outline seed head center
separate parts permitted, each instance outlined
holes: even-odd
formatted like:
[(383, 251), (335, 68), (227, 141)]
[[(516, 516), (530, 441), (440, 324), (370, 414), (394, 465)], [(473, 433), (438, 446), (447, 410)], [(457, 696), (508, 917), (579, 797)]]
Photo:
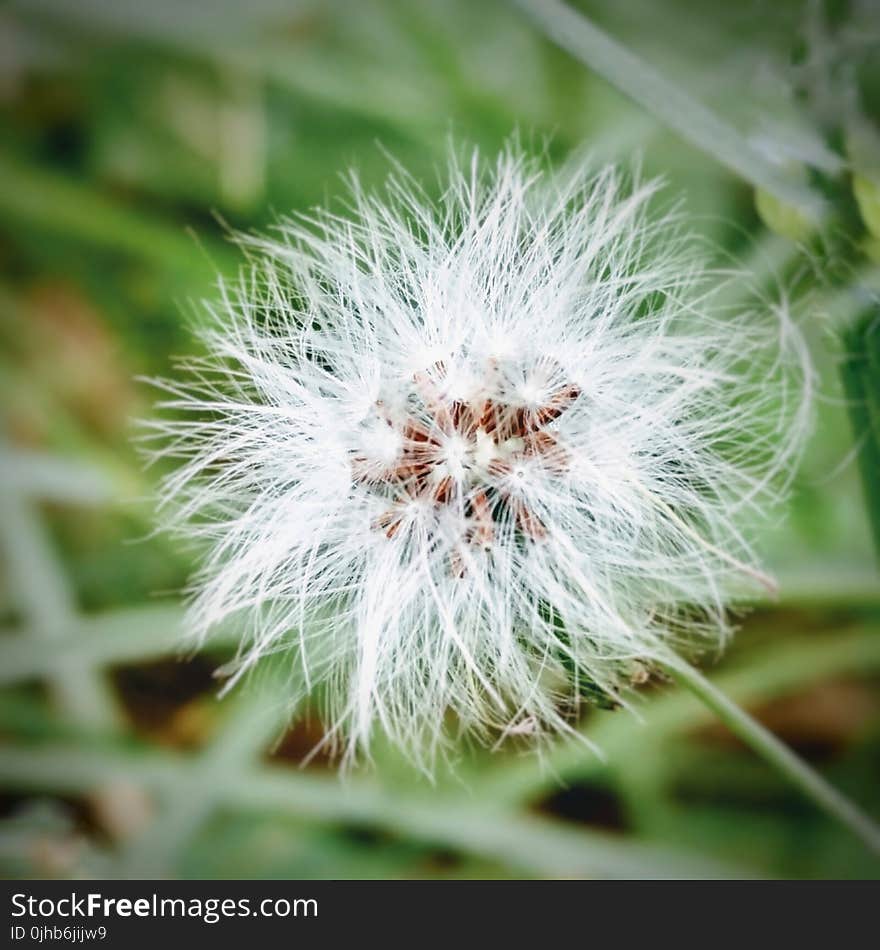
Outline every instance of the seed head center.
[(381, 440), (383, 446), (398, 445), (394, 461), (361, 455), (353, 457), (354, 480), (370, 485), (375, 492), (390, 502), (390, 508), (374, 524), (391, 540), (411, 521), (412, 511), (449, 510), (461, 516), (462, 543), (484, 548), (491, 547), (500, 525), (532, 541), (546, 536), (546, 526), (525, 502), (521, 490), (522, 480), (514, 475), (533, 462), (551, 474), (560, 475), (568, 468), (568, 456), (548, 427), (578, 399), (581, 390), (574, 384), (564, 385), (549, 393), (543, 402), (525, 404), (505, 398), (500, 385), (492, 396), (483, 394), (469, 401), (451, 397), (443, 391), (444, 368), (439, 364), (413, 377), (416, 392), (402, 421), (386, 413), (383, 403), (375, 404), (378, 416), (394, 438)]

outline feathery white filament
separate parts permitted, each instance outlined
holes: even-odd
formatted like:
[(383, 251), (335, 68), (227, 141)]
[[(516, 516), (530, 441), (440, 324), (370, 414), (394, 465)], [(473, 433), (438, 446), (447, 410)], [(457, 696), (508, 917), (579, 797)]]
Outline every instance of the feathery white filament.
[(652, 220), (646, 209), (655, 184), (627, 185), (613, 168), (559, 179), (511, 147), (492, 166), (452, 161), (443, 197), (432, 203), (405, 174), (391, 179), (382, 196), (365, 195), (355, 184), (350, 219), (324, 212), (283, 223), (276, 237), (251, 241), (254, 268), (236, 289), (227, 288), (204, 335), (210, 355), (190, 364), (187, 382), (162, 383), (176, 417), (154, 422), (164, 453), (186, 459), (165, 484), (166, 507), (185, 530), (207, 542), (207, 558), (194, 586), (192, 618), (203, 636), (228, 617), (241, 626), (238, 675), (267, 654), (287, 647), (307, 686), (324, 685), (328, 718), (351, 752), (367, 748), (376, 723), (426, 767), (452, 732), (538, 734), (567, 729), (584, 699), (601, 695), (617, 700), (663, 649), (720, 647), (728, 631), (724, 610), (731, 597), (761, 577), (744, 532), (777, 491), (804, 432), (808, 372), (799, 335), (784, 312), (729, 312), (713, 302), (720, 285), (671, 214)]

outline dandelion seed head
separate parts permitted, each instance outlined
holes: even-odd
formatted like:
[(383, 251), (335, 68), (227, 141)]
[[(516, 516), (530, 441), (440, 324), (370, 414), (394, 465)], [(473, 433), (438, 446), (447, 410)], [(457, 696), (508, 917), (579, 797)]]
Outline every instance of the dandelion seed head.
[(293, 689), (322, 696), (329, 738), (354, 758), (381, 729), (426, 769), (464, 733), (492, 744), (504, 736), (540, 737), (571, 730), (582, 707), (597, 696), (619, 704), (666, 650), (718, 650), (729, 634), (728, 605), (763, 579), (749, 538), (755, 524), (782, 496), (808, 422), (809, 371), (803, 343), (784, 306), (728, 309), (719, 303), (724, 280), (710, 270), (675, 213), (650, 211), (657, 184), (630, 180), (612, 168), (560, 176), (511, 146), (493, 162), (451, 160), (441, 199), (433, 201), (401, 171), (375, 196), (354, 185), (347, 215), (322, 212), (284, 222), (271, 237), (249, 239), (253, 268), (213, 306), (203, 334), (208, 355), (186, 366), (181, 382), (160, 382), (174, 415), (153, 420), (159, 453), (183, 459), (163, 487), (163, 507), (172, 525), (205, 544), (204, 564), (193, 582), (191, 620), (200, 637), (231, 621), (242, 634), (233, 680), (270, 654), (288, 651)]

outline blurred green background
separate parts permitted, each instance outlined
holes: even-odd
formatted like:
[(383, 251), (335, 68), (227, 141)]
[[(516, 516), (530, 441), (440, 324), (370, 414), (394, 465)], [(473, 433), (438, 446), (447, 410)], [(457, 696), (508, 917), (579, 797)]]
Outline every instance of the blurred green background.
[[(545, 38), (520, 10), (502, 0), (254, 0), (246, 5), (224, 0), (15, 0), (0, 7), (0, 401), (4, 435), (0, 457), (0, 874), (7, 876), (364, 877), (877, 876), (878, 864), (721, 727), (690, 697), (662, 684), (645, 689), (640, 713), (592, 711), (582, 729), (602, 754), (564, 742), (537, 758), (513, 739), (491, 752), (463, 749), (455, 770), (431, 784), (381, 747), (374, 766), (340, 779), (332, 762), (307, 755), (322, 735), (319, 718), (301, 709), (290, 727), (269, 673), (222, 700), (212, 672), (231, 648), (222, 638), (199, 655), (180, 653), (185, 631), (179, 593), (193, 564), (189, 552), (152, 530), (153, 471), (144, 472), (132, 444), (133, 420), (150, 414), (151, 393), (136, 377), (172, 374), (171, 357), (193, 351), (186, 320), (241, 261), (227, 234), (270, 226), (278, 215), (333, 200), (345, 191), (341, 174), (355, 166), (367, 187), (384, 179), (391, 154), (434, 190), (450, 137), (493, 152), (516, 130), (560, 163), (586, 152), (660, 173), (722, 262), (734, 255), (768, 294), (793, 294), (814, 354), (821, 388), (816, 427), (788, 515), (767, 529), (765, 556), (781, 582), (781, 597), (754, 610), (712, 678), (870, 812), (880, 813), (880, 589), (854, 439), (839, 378), (848, 329), (880, 283), (867, 235), (799, 246), (762, 224), (752, 190)], [(811, 97), (792, 95), (792, 63), (803, 63), (815, 4), (635, 2), (579, 4), (605, 29), (776, 157), (804, 156), (803, 130), (830, 141), (822, 97), (839, 93), (831, 81)], [(874, 4), (831, 4), (849, 82), (870, 111), (880, 101)]]

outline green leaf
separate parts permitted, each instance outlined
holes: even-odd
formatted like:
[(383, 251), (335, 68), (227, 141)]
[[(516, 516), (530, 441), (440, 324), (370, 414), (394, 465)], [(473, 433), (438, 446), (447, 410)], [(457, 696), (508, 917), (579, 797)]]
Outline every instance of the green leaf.
[(880, 557), (880, 309), (873, 307), (856, 320), (845, 336), (846, 354), (841, 367), (841, 376), (858, 453), (858, 462), (869, 519), (877, 551)]

